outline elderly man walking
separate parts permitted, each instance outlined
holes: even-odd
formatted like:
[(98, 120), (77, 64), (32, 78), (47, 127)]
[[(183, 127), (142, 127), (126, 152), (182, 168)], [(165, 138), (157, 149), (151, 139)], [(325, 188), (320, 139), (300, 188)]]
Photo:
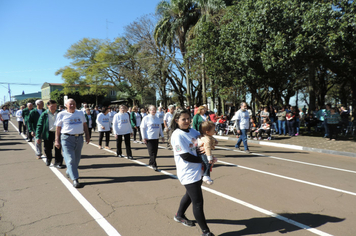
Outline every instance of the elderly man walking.
[[(31, 110), (28, 120), (29, 127), (28, 128), (30, 133), (32, 137), (35, 137), (35, 141), (36, 153), (37, 159), (41, 159), (42, 153), (42, 143), (37, 141), (36, 134), (37, 125), (40, 115), (46, 110), (42, 107), (44, 107), (44, 104), (42, 100), (36, 100), (35, 104), (36, 104), (37, 107)], [(39, 137), (39, 140), (41, 140), (41, 137)]]
[(240, 110), (237, 111), (234, 118), (236, 120), (237, 126), (236, 124), (237, 132), (240, 135), (237, 142), (235, 146), (235, 148), (239, 149), (242, 141), (243, 143), (245, 152), (248, 153), (250, 153), (247, 142), (247, 132), (249, 129), (249, 113), (247, 110), (247, 105), (244, 101), (243, 103), (242, 101)]
[(90, 141), (90, 139), (86, 119), (83, 112), (76, 109), (76, 102), (72, 99), (68, 99), (66, 103), (67, 110), (60, 112), (57, 116), (55, 124), (57, 126), (56, 129), (55, 147), (58, 148), (62, 147), (64, 157), (67, 167), (67, 172), (66, 170), (67, 177), (70, 177), (73, 181), (73, 185), (76, 189), (82, 187), (78, 180), (79, 178), (78, 168), (81, 157), (81, 153), (83, 145), (83, 135), (84, 133), (87, 145)]
[[(44, 151), (46, 155), (46, 165), (50, 167), (53, 156), (52, 152), (53, 148), (53, 144), (55, 139), (55, 134), (56, 128), (54, 124), (58, 113), (57, 108), (57, 103), (53, 100), (49, 100), (47, 103), (48, 110), (44, 111), (40, 117), (37, 124), (36, 135), (36, 142), (41, 145), (41, 138), (44, 142)], [(61, 163), (63, 163), (63, 157), (61, 153), (61, 149), (55, 148), (55, 160), (54, 167), (61, 169), (65, 167)]]
[(26, 132), (27, 138), (26, 138), (28, 142), (32, 142), (32, 137), (29, 131), (29, 126), (28, 121), (29, 115), (31, 111), (33, 108), (33, 104), (31, 103), (27, 103), (27, 106), (24, 110), (23, 108), (22, 115), (23, 119), (25, 128), (24, 127), (24, 132), (25, 134), (25, 130), (26, 128)]

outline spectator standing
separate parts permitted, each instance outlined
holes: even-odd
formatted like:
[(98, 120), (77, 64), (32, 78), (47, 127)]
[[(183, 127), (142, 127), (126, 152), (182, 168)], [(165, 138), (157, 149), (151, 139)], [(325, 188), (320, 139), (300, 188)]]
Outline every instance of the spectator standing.
[(147, 113), (145, 108), (141, 108), (141, 111), (140, 109), (142, 120), (146, 115), (147, 117)]
[(197, 155), (197, 139), (200, 133), (194, 129), (190, 128), (190, 124), (191, 120), (190, 111), (186, 110), (177, 110), (172, 120), (171, 129), (174, 130), (171, 139), (171, 144), (174, 150), (174, 158), (176, 166), (178, 178), (181, 184), (185, 187), (186, 191), (185, 195), (182, 198), (177, 212), (174, 218), (175, 221), (181, 223), (186, 226), (195, 226), (194, 222), (186, 218), (185, 213), (192, 202), (193, 206), (193, 214), (203, 233), (202, 236), (213, 236), (207, 224), (204, 212), (204, 203), (201, 185), (202, 185), (202, 161)]
[(9, 132), (8, 129), (8, 124), (10, 117), (10, 111), (9, 111), (7, 106), (3, 106), (1, 110), (0, 108), (0, 113), (2, 117), (3, 126), (4, 130), (4, 132)]
[(23, 120), (24, 122), (22, 115), (23, 110), (25, 107), (26, 106), (22, 106), (21, 105), (20, 110), (17, 111), (16, 114), (17, 119), (18, 123), (19, 132), (20, 136), (22, 132), (25, 133), (26, 131), (26, 125), (25, 127)]
[[(48, 109), (42, 112), (41, 116), (40, 116), (37, 124), (36, 133), (36, 139), (37, 144), (41, 144), (41, 139), (43, 139), (44, 145), (44, 150), (46, 157), (46, 165), (50, 167), (53, 157), (52, 151), (54, 145), (56, 128), (55, 123), (58, 114), (57, 107), (57, 103), (53, 100), (48, 100), (47, 105)], [(64, 168), (63, 163), (63, 157), (61, 153), (61, 148), (55, 148), (55, 160), (54, 167), (61, 169)]]
[(149, 164), (152, 168), (153, 170), (157, 171), (158, 169), (156, 159), (158, 151), (159, 137), (160, 134), (162, 138), (163, 143), (164, 141), (164, 136), (160, 120), (156, 115), (156, 108), (154, 105), (150, 105), (149, 108), (149, 115), (148, 115), (142, 119), (142, 122), (140, 127), (143, 140), (143, 142), (147, 145), (148, 151), (150, 157)]
[(139, 134), (139, 138), (141, 143), (142, 139), (140, 127), (142, 119), (142, 117), (140, 113), (138, 111), (138, 107), (136, 106), (134, 106), (130, 115), (130, 118), (131, 126), (133, 130), (133, 135), (134, 143), (137, 143), (136, 138), (137, 131)]
[(317, 120), (312, 113), (310, 113), (306, 116), (305, 121), (307, 127), (307, 131), (309, 135), (311, 132), (311, 127), (316, 127), (317, 125)]
[(110, 140), (111, 124), (111, 120), (109, 114), (110, 109), (103, 107), (101, 112), (98, 116), (96, 121), (99, 133), (99, 149), (102, 149), (102, 141), (105, 134), (105, 141), (106, 145), (105, 147), (106, 149), (110, 149), (109, 144)]
[[(330, 112), (326, 117), (326, 121), (328, 126), (329, 134), (329, 140), (336, 141), (338, 137), (338, 132), (337, 127), (341, 121), (341, 117), (339, 113), (337, 111), (336, 113), (336, 108), (332, 108), (331, 107)], [(335, 134), (335, 138), (333, 138), (334, 136)]]
[(286, 131), (286, 112), (284, 107), (282, 107), (280, 111), (277, 111), (279, 112), (275, 115), (278, 117), (278, 123), (279, 135), (283, 134), (282, 133), (282, 129), (285, 136), (287, 132)]
[(115, 136), (116, 140), (117, 154), (118, 157), (124, 157), (122, 154), (122, 139), (124, 136), (124, 140), (126, 149), (127, 158), (129, 159), (133, 159), (132, 154), (130, 142), (130, 134), (132, 133), (132, 129), (130, 121), (130, 116), (127, 112), (127, 107), (124, 105), (120, 105), (119, 112), (114, 116), (113, 121), (113, 132)]
[(247, 142), (247, 133), (249, 129), (249, 119), (250, 121), (249, 113), (247, 110), (247, 106), (246, 102), (242, 102), (241, 105), (240, 109), (236, 112), (235, 116), (237, 132), (239, 134), (237, 144), (236, 142), (235, 148), (239, 149), (242, 141), (244, 146), (244, 150), (246, 153), (250, 153), (249, 148)]
[(307, 114), (307, 109), (305, 104), (303, 108), (302, 107), (302, 112), (305, 114)]
[(158, 111), (156, 112), (156, 116), (160, 119), (162, 128), (163, 131), (165, 127), (164, 124), (164, 117), (165, 115), (163, 109), (162, 111), (162, 107), (158, 107)]
[(291, 137), (295, 136), (294, 129), (295, 131), (295, 113), (294, 113), (291, 111), (289, 111), (286, 116), (288, 131), (289, 136)]
[(73, 185), (75, 188), (79, 188), (82, 186), (79, 182), (79, 177), (78, 168), (80, 161), (81, 157), (81, 153), (83, 145), (83, 135), (84, 133), (87, 145), (90, 141), (89, 134), (85, 117), (83, 112), (76, 109), (76, 102), (72, 99), (68, 99), (66, 103), (67, 110), (57, 114), (57, 118), (55, 123), (56, 127), (56, 132), (55, 147), (59, 149), (62, 147), (63, 151), (63, 155), (67, 166), (67, 170), (66, 172), (67, 176), (73, 180)]
[(206, 121), (207, 118), (205, 114), (206, 112), (206, 110), (204, 106), (200, 106), (198, 109), (196, 114), (194, 115), (192, 124), (192, 128), (198, 131), (200, 130), (200, 125), (205, 121)]
[[(35, 143), (36, 153), (37, 159), (42, 159), (42, 149), (41, 134), (38, 135), (40, 136), (36, 136), (36, 134), (37, 124), (41, 114), (45, 111), (44, 106), (44, 104), (42, 100), (36, 100), (35, 105), (36, 103), (36, 108), (32, 109), (29, 115), (28, 121), (29, 127), (28, 126), (29, 132), (30, 132), (32, 137), (35, 137)], [(36, 140), (40, 140), (39, 142)]]
[(33, 104), (31, 103), (27, 103), (27, 107), (22, 111), (22, 116), (24, 119), (24, 123), (26, 127), (27, 132), (26, 135), (27, 133), (27, 138), (26, 138), (28, 142), (32, 142), (32, 135), (30, 134), (28, 121), (29, 115), (31, 111), (33, 108)]
[(92, 113), (88, 107), (86, 110), (85, 116), (86, 120), (86, 121), (88, 128), (89, 137), (91, 140), (92, 132), (93, 128), (95, 131), (96, 123), (96, 119), (94, 117), (93, 113), (95, 114), (95, 112), (94, 112)]
[(171, 105), (167, 108), (169, 108), (169, 112), (166, 113), (164, 117), (164, 124), (167, 137), (167, 147), (169, 148), (171, 147), (170, 142), (170, 138), (172, 134), (173, 130), (170, 128), (173, 116), (175, 110), (175, 106), (173, 105)]

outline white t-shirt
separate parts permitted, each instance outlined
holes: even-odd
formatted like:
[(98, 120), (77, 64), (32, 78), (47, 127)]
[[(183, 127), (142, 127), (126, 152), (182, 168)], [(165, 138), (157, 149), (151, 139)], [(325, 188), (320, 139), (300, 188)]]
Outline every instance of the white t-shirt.
[[(100, 113), (98, 116), (96, 121), (98, 129), (99, 132), (106, 131), (110, 131), (111, 121), (109, 114), (109, 112), (106, 116), (104, 113)], [(104, 126), (104, 129), (101, 127)]]
[(185, 153), (189, 153), (195, 156), (199, 159), (196, 151), (198, 143), (197, 139), (200, 134), (199, 132), (193, 129), (189, 129), (189, 133), (179, 129), (176, 129), (173, 133), (171, 137), (171, 144), (173, 148), (174, 152), (174, 157), (176, 165), (177, 173), (178, 178), (182, 185), (186, 185), (200, 181), (202, 177), (202, 163), (194, 163), (183, 160), (180, 155)]
[(115, 111), (111, 111), (108, 113), (111, 120), (111, 124), (113, 120), (113, 119), (116, 113), (117, 115), (117, 112)]
[(243, 111), (241, 109), (237, 111), (235, 115), (236, 121), (238, 125), (238, 122), (240, 122), (240, 127), (237, 127), (237, 129), (249, 129), (249, 112), (247, 110)]
[(160, 134), (163, 138), (164, 137), (160, 120), (157, 116), (153, 116), (150, 114), (149, 114), (142, 119), (142, 122), (140, 126), (142, 138), (145, 139), (158, 139)]
[(17, 121), (23, 121), (22, 112), (22, 110), (18, 110), (16, 113)]
[(84, 128), (83, 124), (86, 123), (86, 119), (82, 111), (76, 110), (75, 109), (75, 113), (71, 113), (67, 111), (58, 112), (57, 117), (55, 122), (55, 126), (57, 126), (61, 127), (61, 133), (74, 134), (83, 134), (84, 132)]
[(163, 111), (159, 112), (158, 110), (156, 113), (156, 115), (160, 120), (162, 125), (164, 123), (164, 121), (163, 123), (164, 117), (165, 115)]
[(141, 124), (141, 117), (140, 113), (136, 112), (135, 113), (136, 121), (136, 125), (138, 128)]
[(6, 110), (0, 109), (0, 114), (2, 115), (2, 119), (5, 120), (9, 120), (10, 118), (10, 114), (9, 110)]
[(115, 135), (124, 135), (130, 133), (132, 133), (132, 129), (130, 121), (130, 117), (129, 117), (128, 113), (124, 112), (125, 113), (118, 112), (113, 118), (113, 130)]
[(169, 112), (167, 112), (164, 117), (164, 121), (166, 121), (168, 128), (170, 127), (173, 116), (174, 115)]

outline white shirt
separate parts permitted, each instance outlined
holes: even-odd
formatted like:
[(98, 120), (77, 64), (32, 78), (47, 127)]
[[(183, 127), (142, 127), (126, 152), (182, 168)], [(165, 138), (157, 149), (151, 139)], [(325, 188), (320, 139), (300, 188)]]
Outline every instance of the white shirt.
[(49, 110), (48, 113), (48, 117), (49, 127), (49, 131), (54, 131), (52, 132), (56, 131), (56, 128), (55, 123), (58, 112), (55, 112), (53, 115)]
[(202, 176), (202, 163), (194, 163), (183, 160), (180, 155), (185, 153), (189, 153), (195, 156), (199, 159), (196, 151), (198, 143), (197, 139), (200, 134), (199, 132), (193, 129), (189, 129), (189, 133), (179, 129), (176, 129), (173, 133), (171, 137), (171, 144), (173, 148), (174, 152), (174, 157), (176, 165), (177, 173), (178, 178), (182, 185), (186, 185), (200, 181)]
[(140, 126), (142, 138), (145, 139), (158, 139), (160, 134), (163, 138), (164, 137), (160, 120), (157, 116), (153, 116), (150, 114), (149, 114), (142, 119), (142, 122)]
[(61, 127), (61, 133), (74, 134), (83, 134), (84, 132), (84, 128), (83, 124), (86, 123), (86, 119), (82, 111), (76, 110), (75, 109), (75, 113), (71, 113), (67, 111), (63, 111), (59, 113), (58, 114), (55, 122), (55, 126), (57, 126)]
[(115, 135), (124, 135), (130, 133), (132, 133), (132, 129), (130, 121), (130, 117), (129, 117), (128, 113), (124, 112), (125, 113), (118, 112), (113, 118), (113, 130)]
[(18, 110), (16, 113), (17, 121), (23, 121), (22, 112), (22, 110)]
[(235, 115), (236, 121), (237, 122), (239, 122), (239, 127), (236, 128), (239, 129), (249, 129), (249, 112), (247, 110), (243, 111), (241, 109), (237, 111)]
[[(105, 115), (104, 113), (100, 113), (97, 118), (96, 122), (98, 127), (98, 131), (101, 132), (106, 131), (110, 131), (111, 121), (109, 114)], [(104, 129), (102, 127), (103, 125)]]
[(167, 112), (164, 117), (164, 121), (166, 121), (168, 128), (170, 127), (173, 116), (174, 115), (169, 112)]
[(164, 123), (164, 121), (163, 123), (164, 117), (165, 115), (163, 111), (159, 112), (158, 110), (156, 113), (156, 115), (160, 120), (162, 125)]
[(0, 114), (2, 115), (2, 119), (4, 120), (8, 120), (11, 118), (9, 117), (10, 113), (9, 110), (6, 110), (0, 109)]
[(111, 111), (108, 113), (111, 120), (111, 124), (113, 120), (113, 117), (116, 116), (114, 115), (118, 113), (115, 111)]
[(138, 128), (141, 124), (141, 117), (140, 113), (136, 112), (135, 113), (136, 121), (136, 125)]

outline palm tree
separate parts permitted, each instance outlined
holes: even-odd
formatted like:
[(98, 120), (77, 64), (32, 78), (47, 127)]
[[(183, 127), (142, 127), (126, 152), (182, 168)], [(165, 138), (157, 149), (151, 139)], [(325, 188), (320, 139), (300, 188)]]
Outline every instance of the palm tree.
[(170, 2), (166, 1), (162, 1), (157, 5), (156, 12), (160, 17), (160, 19), (155, 27), (154, 36), (156, 42), (159, 46), (163, 45), (167, 46), (171, 49), (172, 45), (176, 39), (178, 42), (179, 48), (183, 57), (184, 62), (186, 71), (187, 99), (188, 106), (192, 105), (191, 104), (190, 84), (191, 82), (189, 76), (189, 58), (186, 57), (186, 44), (188, 33), (192, 26), (196, 24), (199, 18), (199, 12), (197, 7), (197, 3), (191, 0), (171, 0)]

